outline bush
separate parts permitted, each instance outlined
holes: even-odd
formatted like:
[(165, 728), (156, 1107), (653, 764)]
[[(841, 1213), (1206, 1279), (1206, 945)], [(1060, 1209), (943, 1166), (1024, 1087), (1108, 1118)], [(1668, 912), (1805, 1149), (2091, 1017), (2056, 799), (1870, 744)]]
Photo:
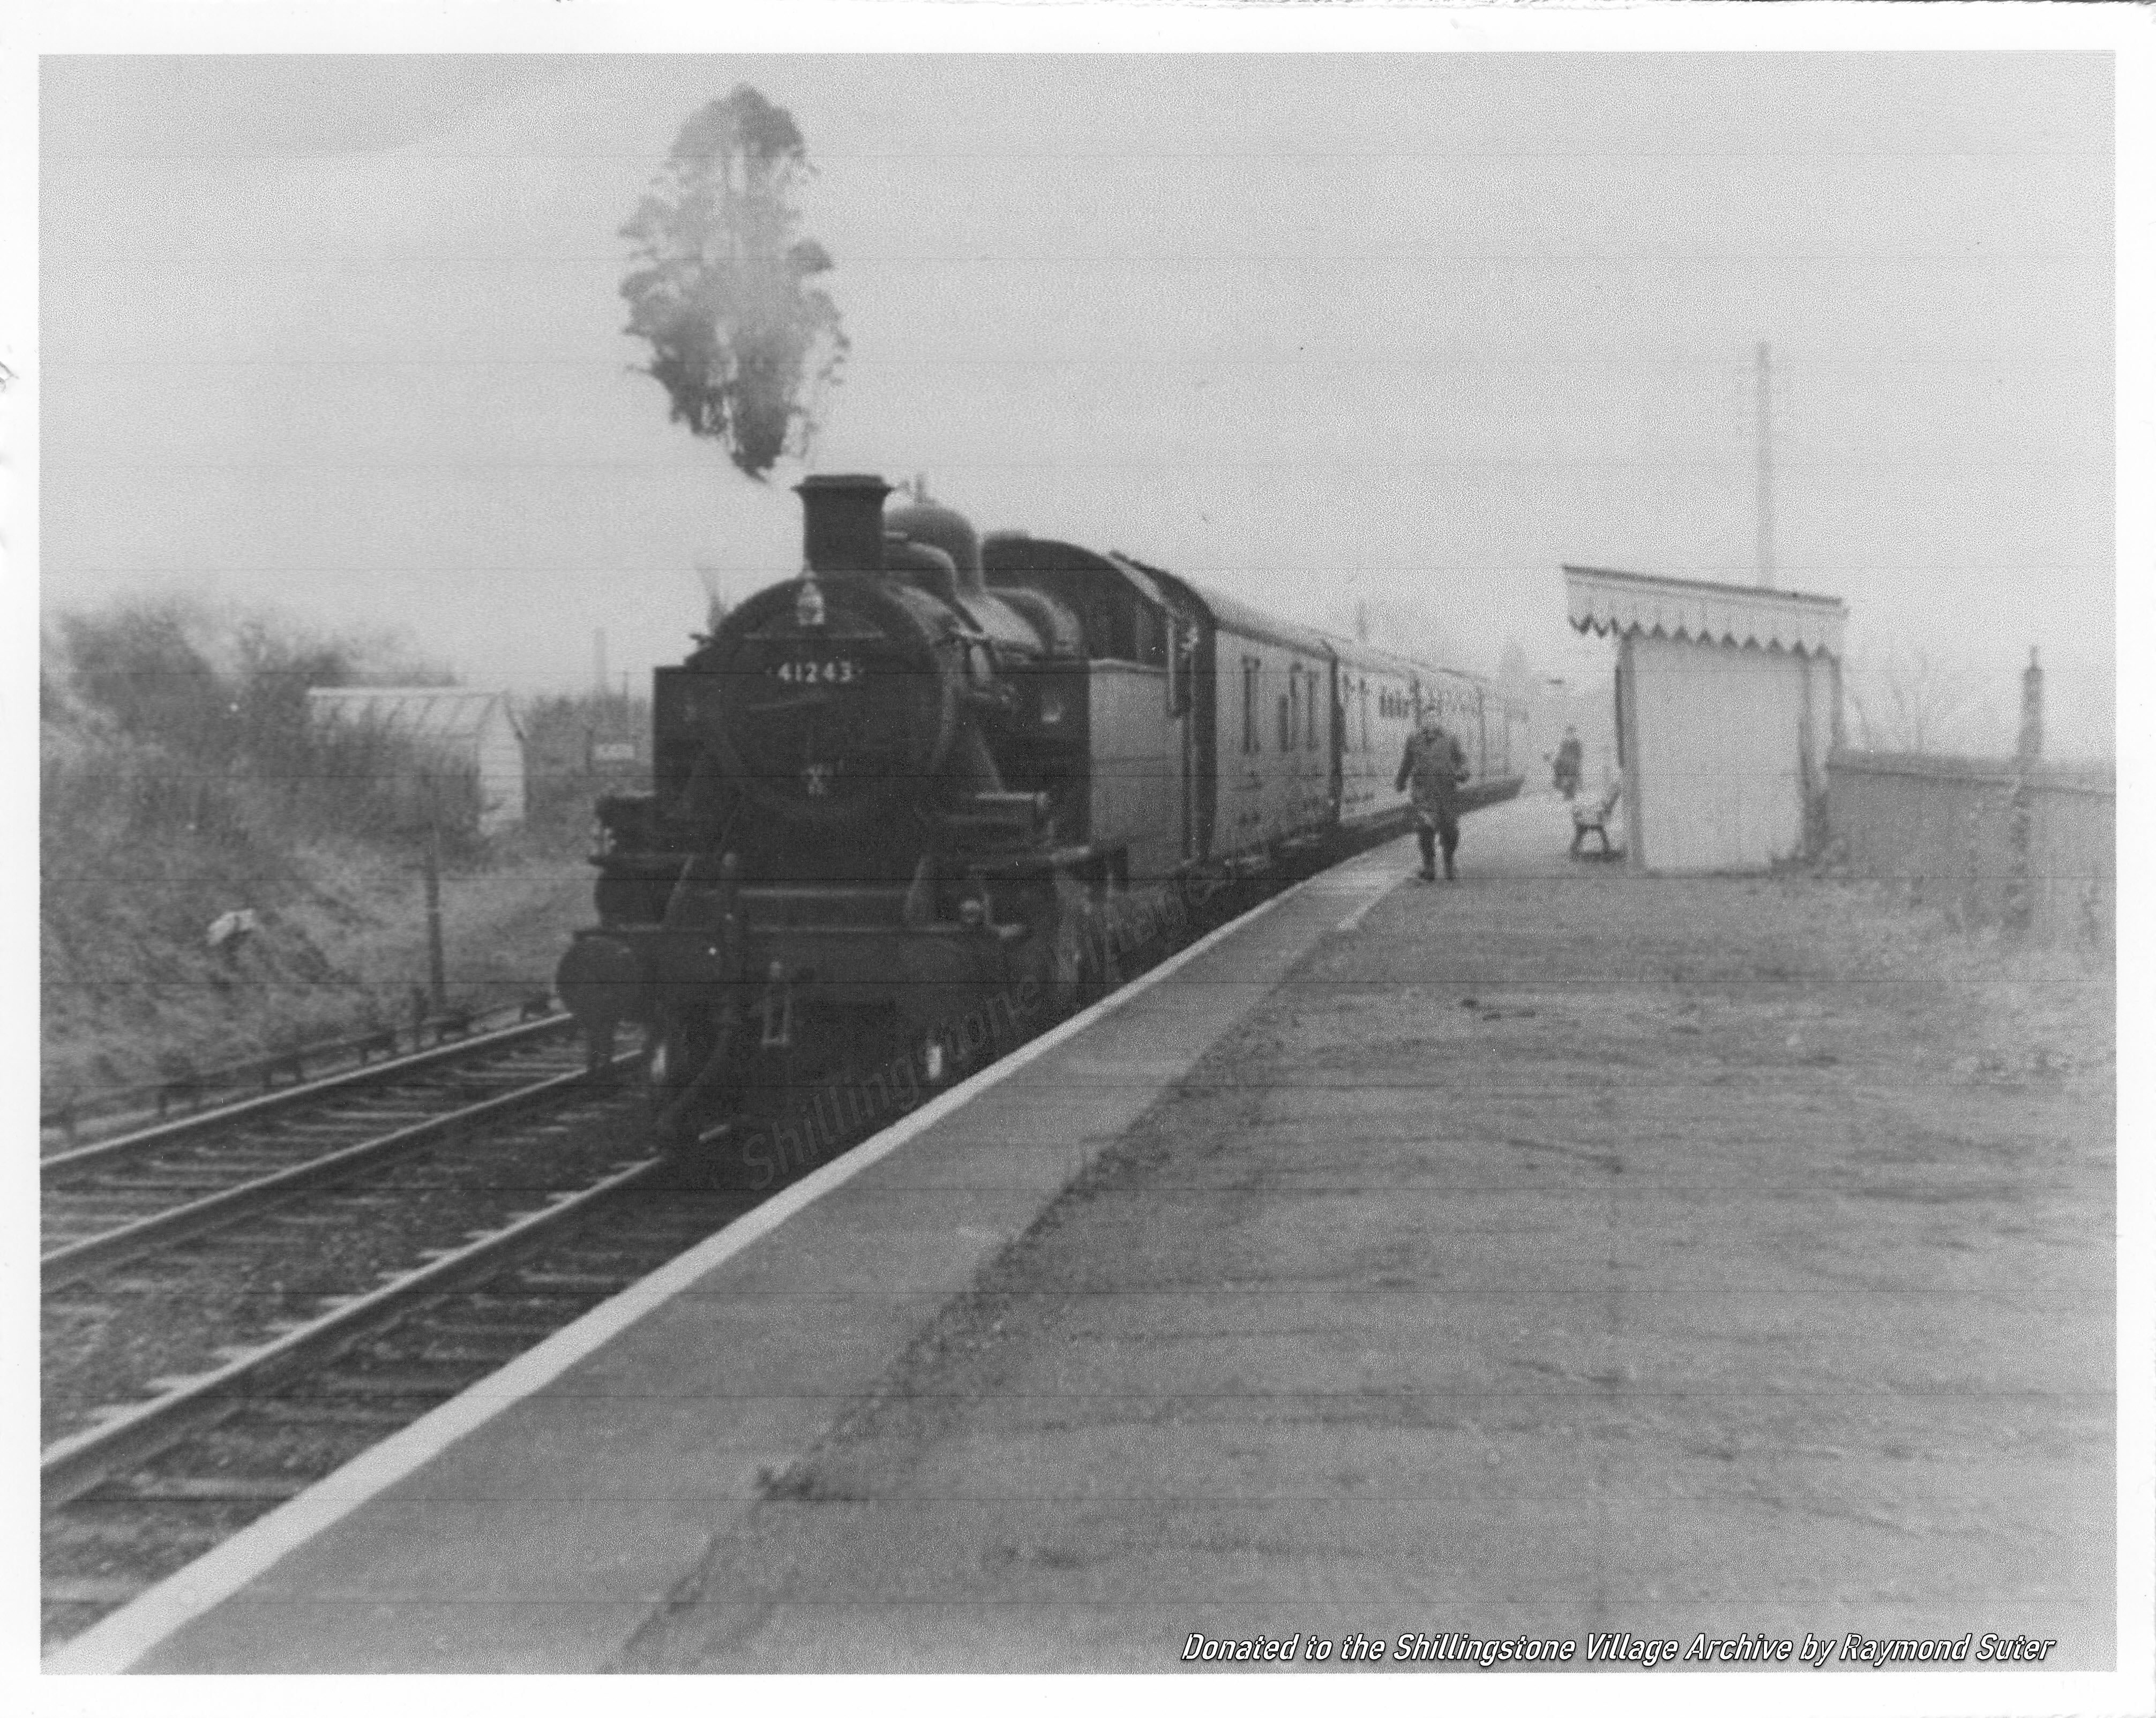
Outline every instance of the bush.
[[(316, 938), (336, 927), (364, 925), (367, 892), (385, 877), (410, 877), (430, 810), (445, 824), (445, 856), (453, 865), (476, 853), (477, 782), (419, 754), (404, 736), (358, 729), (315, 731), (305, 693), (312, 685), (446, 680), (380, 640), (313, 635), (299, 628), (162, 600), (59, 617), (41, 642), (41, 962), (46, 1073), (55, 1090), (129, 1083), (175, 1055), (215, 1063), (308, 1036), (338, 1036), (378, 1012), (378, 985), (333, 967)], [(209, 951), (203, 935), (213, 919), (239, 907), (261, 909), (262, 930), (233, 957)]]
[(100, 741), (46, 755), (43, 798), (49, 826), (112, 827), (136, 841), (180, 836), (289, 841), (331, 837), (405, 842), (418, 839), (434, 818), (454, 846), (474, 846), (479, 784), (403, 736), (362, 727), (318, 730), (310, 720), (309, 689), (357, 684), (453, 684), (441, 669), (403, 658), (393, 640), (321, 636), (259, 618), (231, 619), (179, 599), (122, 603), (95, 613), (61, 617), (65, 661), (41, 673), (41, 709), (48, 725)]
[(194, 641), (203, 620), (199, 610), (181, 601), (125, 604), (96, 615), (68, 615), (59, 620), (74, 688), (89, 706), (110, 717), (121, 733), (208, 763), (223, 763), (232, 756), (239, 738), (238, 708), (233, 689), (226, 685)]

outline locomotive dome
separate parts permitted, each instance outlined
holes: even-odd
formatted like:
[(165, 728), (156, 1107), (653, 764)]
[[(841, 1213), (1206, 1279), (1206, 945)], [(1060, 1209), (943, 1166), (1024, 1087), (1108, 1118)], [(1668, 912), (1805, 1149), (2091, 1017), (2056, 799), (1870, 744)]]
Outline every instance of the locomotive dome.
[(948, 556), (955, 569), (962, 594), (977, 596), (983, 593), (984, 583), (980, 537), (968, 520), (957, 511), (935, 503), (913, 503), (884, 512), (886, 533), (902, 536), (908, 543), (937, 550)]

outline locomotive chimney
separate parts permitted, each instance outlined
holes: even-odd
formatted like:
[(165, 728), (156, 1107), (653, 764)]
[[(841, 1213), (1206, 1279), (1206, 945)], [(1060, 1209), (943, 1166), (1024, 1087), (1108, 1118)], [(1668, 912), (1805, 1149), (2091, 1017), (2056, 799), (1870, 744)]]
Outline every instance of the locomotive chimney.
[(851, 573), (877, 574), (883, 570), (884, 527), (882, 512), (884, 499), (892, 490), (878, 476), (868, 475), (810, 476), (795, 487), (804, 508), (804, 555), (808, 572), (819, 574)]

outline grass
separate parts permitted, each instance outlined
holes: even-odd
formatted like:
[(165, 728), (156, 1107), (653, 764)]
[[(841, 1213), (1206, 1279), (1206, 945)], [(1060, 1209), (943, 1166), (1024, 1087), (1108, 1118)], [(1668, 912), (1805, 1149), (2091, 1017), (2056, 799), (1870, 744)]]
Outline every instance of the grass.
[[(64, 617), (46, 642), (41, 685), (41, 1037), (44, 1101), (162, 1079), (406, 1021), (429, 972), (419, 841), (421, 801), (443, 813), (448, 832), (442, 892), (449, 1002), (490, 1007), (545, 990), (571, 927), (590, 916), (590, 872), (583, 860), (589, 802), (599, 785), (580, 772), (578, 747), (565, 766), (545, 746), (527, 830), (486, 841), (458, 822), (460, 779), (393, 734), (320, 734), (307, 726), (306, 687), (431, 675), (373, 645), (278, 632), (264, 622), (167, 603)], [(209, 923), (240, 908), (259, 915), (258, 933), (221, 953), (207, 946)], [(586, 716), (576, 701), (556, 700), (537, 711), (545, 738), (582, 735)]]

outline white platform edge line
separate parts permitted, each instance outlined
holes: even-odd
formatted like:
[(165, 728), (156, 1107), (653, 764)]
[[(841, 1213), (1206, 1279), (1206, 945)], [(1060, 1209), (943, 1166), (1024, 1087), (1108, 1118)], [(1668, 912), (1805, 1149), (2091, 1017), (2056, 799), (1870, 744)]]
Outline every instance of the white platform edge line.
[(1398, 885), (1398, 878), (1387, 882), (1362, 901), (1338, 922), (1334, 928), (1337, 933), (1348, 933), (1356, 928), (1365, 916), (1381, 901), (1388, 898)]
[(821, 1168), (352, 1461), (46, 1656), (40, 1669), (49, 1674), (116, 1674), (290, 1553), (509, 1407), (535, 1393), (658, 1305), (943, 1118), (1197, 959), (1225, 939), (1282, 905), (1336, 867), (1329, 867), (1277, 893)]

